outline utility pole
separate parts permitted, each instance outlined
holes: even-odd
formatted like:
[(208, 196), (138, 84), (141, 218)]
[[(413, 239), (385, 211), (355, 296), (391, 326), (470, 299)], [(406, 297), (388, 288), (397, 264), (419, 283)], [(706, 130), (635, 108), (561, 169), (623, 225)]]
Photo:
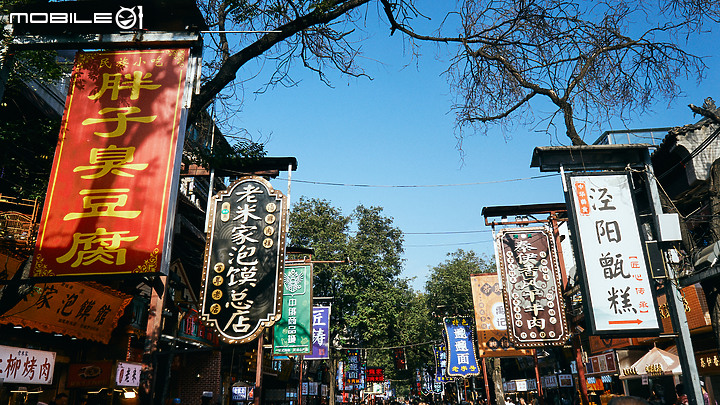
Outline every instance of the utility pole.
[[(698, 372), (687, 319), (676, 272), (672, 266), (667, 266), (660, 256), (661, 263), (657, 263), (664, 268), (666, 276), (664, 288), (673, 329), (677, 336), (675, 340), (682, 371), (684, 389), (690, 405), (700, 405), (704, 403)], [(664, 242), (659, 217), (663, 212), (655, 178), (649, 154), (646, 156), (645, 169), (649, 196), (653, 212), (653, 222), (656, 238), (660, 243)]]

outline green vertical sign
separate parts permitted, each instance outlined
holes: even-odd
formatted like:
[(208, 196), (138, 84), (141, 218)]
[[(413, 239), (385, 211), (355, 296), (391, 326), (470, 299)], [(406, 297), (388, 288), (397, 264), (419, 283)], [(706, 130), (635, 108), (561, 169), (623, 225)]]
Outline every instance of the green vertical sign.
[(282, 318), (275, 324), (274, 335), (274, 344), (273, 353), (277, 355), (312, 354), (312, 264), (286, 264), (284, 271)]

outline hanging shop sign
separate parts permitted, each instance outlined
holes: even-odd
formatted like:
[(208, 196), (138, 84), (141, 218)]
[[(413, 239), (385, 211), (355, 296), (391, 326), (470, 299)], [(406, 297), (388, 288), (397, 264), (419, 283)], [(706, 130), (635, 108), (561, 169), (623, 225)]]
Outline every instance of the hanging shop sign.
[(574, 385), (573, 378), (571, 374), (560, 374), (558, 375), (559, 387), (573, 387)]
[(275, 324), (273, 352), (276, 355), (283, 355), (312, 354), (313, 328), (313, 317), (311, 313), (312, 303), (312, 282), (313, 276), (311, 264), (287, 264), (284, 270), (282, 318)]
[(211, 346), (219, 346), (219, 340), (217, 332), (211, 327), (207, 326), (201, 322), (200, 316), (198, 311), (191, 308), (185, 313), (181, 319), (177, 334), (179, 338), (185, 339)]
[(716, 375), (720, 374), (720, 357), (717, 350), (709, 350), (711, 351), (706, 351), (695, 353), (695, 357), (698, 370), (700, 375)]
[(101, 362), (83, 363), (78, 363), (70, 364), (68, 368), (68, 374), (66, 384), (66, 388), (99, 387), (106, 387), (110, 386), (113, 367), (112, 362), (106, 361)]
[(137, 274), (146, 275), (160, 272), (169, 260), (166, 250), (171, 235), (185, 125), (185, 114), (181, 114), (189, 49), (148, 50), (78, 53), (73, 71), (34, 254), (31, 277), (38, 278)]
[(319, 307), (312, 307), (312, 354), (305, 356), (304, 359), (309, 360), (314, 360), (329, 359), (329, 339), (330, 333), (329, 326), (331, 307)]
[(343, 361), (339, 361), (338, 364), (336, 379), (338, 387), (339, 392), (345, 391), (345, 362)]
[(52, 384), (55, 365), (56, 353), (30, 349), (6, 346), (0, 346), (0, 382), (9, 383), (49, 385)]
[(569, 337), (562, 297), (561, 282), (556, 250), (550, 230), (543, 227), (531, 227), (527, 228), (503, 229), (496, 234), (496, 249), (503, 290), (509, 338), (517, 348), (524, 348), (554, 345), (563, 345)]
[(558, 388), (558, 379), (556, 375), (551, 375), (549, 376), (545, 376), (541, 377), (541, 383), (543, 388), (551, 389)]
[(626, 336), (656, 335), (660, 330), (656, 301), (649, 280), (647, 261), (640, 234), (629, 174), (572, 174), (566, 177), (570, 186), (566, 198), (571, 209), (570, 214), (573, 223), (578, 262), (582, 277), (583, 299), (591, 335), (615, 335)]
[(141, 370), (142, 370), (142, 364), (140, 363), (118, 362), (116, 367), (115, 376), (115, 382), (116, 386), (121, 387), (137, 387), (139, 386)]
[(433, 348), (436, 368), (435, 381), (441, 384), (447, 382), (451, 381), (452, 379), (448, 377), (447, 370), (447, 352), (446, 347), (443, 343), (443, 345), (434, 346)]
[(447, 374), (452, 377), (466, 377), (478, 375), (480, 371), (475, 353), (475, 348), (473, 336), (473, 327), (471, 318), (467, 317), (449, 317), (443, 319), (447, 342), (447, 357), (448, 361)]
[(518, 380), (513, 380), (515, 381), (516, 391), (519, 392), (525, 392), (529, 390), (529, 381), (533, 381), (531, 380), (520, 379)]
[(11, 324), (34, 328), (45, 333), (60, 333), (83, 339), (87, 339), (105, 343), (109, 342), (113, 330), (116, 326), (126, 307), (131, 301), (132, 297), (96, 283), (69, 283), (60, 283), (37, 284), (28, 295), (0, 318), (0, 324)]
[(384, 376), (384, 370), (381, 368), (367, 368), (366, 371), (366, 382), (383, 382), (385, 381)]
[(615, 353), (613, 352), (592, 356), (590, 356), (585, 364), (586, 368), (586, 375), (599, 374), (617, 374), (618, 372), (617, 362), (615, 358)]
[(395, 348), (393, 349), (393, 353), (395, 364), (396, 371), (397, 370), (405, 370), (407, 369), (407, 365), (405, 352), (404, 348)]
[(248, 397), (248, 389), (251, 387), (243, 386), (232, 386), (231, 389), (231, 400), (234, 401), (247, 401)]
[(361, 369), (360, 354), (358, 350), (347, 350), (347, 361), (344, 367), (344, 388), (347, 392), (357, 388), (361, 382), (361, 377), (360, 373)]
[(474, 306), (475, 320), (478, 342), (479, 357), (508, 357), (531, 356), (533, 351), (524, 349), (517, 349), (508, 337), (507, 325), (502, 290), (497, 273), (471, 275), (471, 284)]
[(201, 316), (203, 321), (215, 328), (223, 341), (227, 343), (246, 343), (255, 339), (265, 327), (272, 326), (279, 319), (282, 306), (282, 279), (284, 260), (287, 208), (283, 194), (273, 189), (268, 181), (260, 177), (251, 176), (239, 179), (227, 189), (212, 198), (210, 217), (211, 229), (206, 248), (201, 295), (202, 307)]
[(434, 389), (434, 377), (430, 373), (425, 370), (417, 371), (422, 373), (422, 378), (421, 391), (422, 395), (429, 395), (433, 393)]
[(361, 356), (361, 361), (359, 369), (360, 369), (360, 384), (355, 388), (359, 390), (363, 390), (367, 387), (366, 380), (366, 365), (363, 358)]

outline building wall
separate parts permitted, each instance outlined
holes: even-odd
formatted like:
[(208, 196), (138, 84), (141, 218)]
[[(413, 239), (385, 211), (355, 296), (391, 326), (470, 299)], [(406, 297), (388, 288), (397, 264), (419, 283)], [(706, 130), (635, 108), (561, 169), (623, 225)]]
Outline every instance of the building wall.
[[(687, 164), (686, 171), (688, 183), (691, 187), (698, 181), (707, 181), (712, 163), (720, 156), (720, 138), (716, 138), (701, 152)], [(717, 125), (705, 125), (700, 128), (685, 133), (684, 135), (678, 136), (677, 144), (684, 147), (690, 154), (696, 149), (717, 129)]]
[(180, 399), (182, 405), (200, 405), (202, 402), (202, 394), (209, 391), (213, 393), (213, 400), (209, 403), (214, 404), (221, 400), (221, 355), (220, 351), (212, 351), (186, 354), (180, 355), (180, 360), (178, 365), (173, 368), (171, 377), (170, 388), (171, 398), (176, 397)]

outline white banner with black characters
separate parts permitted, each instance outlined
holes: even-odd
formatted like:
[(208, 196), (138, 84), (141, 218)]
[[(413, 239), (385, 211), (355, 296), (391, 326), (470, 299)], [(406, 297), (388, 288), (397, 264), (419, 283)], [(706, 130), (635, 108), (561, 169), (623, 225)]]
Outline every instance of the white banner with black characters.
[(4, 383), (36, 384), (44, 385), (47, 384), (52, 384), (56, 356), (56, 352), (51, 352), (14, 347), (6, 346), (0, 346), (0, 381), (4, 381)]
[(142, 364), (138, 363), (118, 362), (117, 364), (115, 378), (116, 385), (119, 387), (139, 387), (140, 376), (142, 368)]
[(660, 329), (656, 301), (649, 279), (647, 262), (638, 224), (629, 175), (624, 173), (568, 174), (569, 187), (567, 198), (571, 208), (570, 213), (575, 226), (576, 243), (584, 287), (583, 294), (592, 335), (640, 336), (657, 334)]

